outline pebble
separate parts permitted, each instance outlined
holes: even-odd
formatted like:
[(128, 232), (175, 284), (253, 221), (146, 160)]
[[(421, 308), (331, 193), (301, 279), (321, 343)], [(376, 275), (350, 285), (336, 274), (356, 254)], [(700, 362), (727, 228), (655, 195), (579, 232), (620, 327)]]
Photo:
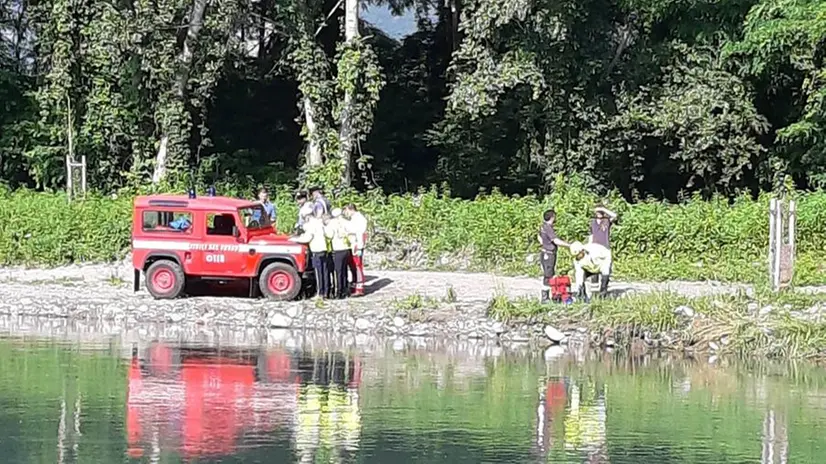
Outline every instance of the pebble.
[(395, 316), (393, 319), (393, 323), (394, 327), (399, 328), (403, 327), (405, 324), (405, 320), (399, 316)]
[(692, 318), (695, 316), (695, 312), (693, 308), (686, 306), (680, 306), (674, 309), (674, 314), (688, 318)]
[(374, 326), (371, 322), (364, 318), (358, 318), (355, 323), (355, 326), (358, 331), (365, 331), (370, 329)]
[(291, 318), (294, 319), (300, 314), (300, 307), (296, 304), (291, 304), (286, 310), (286, 315)]

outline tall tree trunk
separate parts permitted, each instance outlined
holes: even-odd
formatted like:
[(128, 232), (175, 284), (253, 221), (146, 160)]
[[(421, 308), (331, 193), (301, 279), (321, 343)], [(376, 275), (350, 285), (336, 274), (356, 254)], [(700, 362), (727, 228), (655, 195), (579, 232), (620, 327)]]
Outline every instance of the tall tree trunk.
[(316, 135), (317, 126), (315, 120), (316, 111), (314, 104), (308, 96), (304, 96), (303, 99), (304, 113), (306, 126), (308, 137), (308, 148), (306, 154), (306, 161), (308, 166), (311, 167), (321, 166), (323, 164), (323, 160), (320, 145), (317, 139), (317, 133)]
[[(178, 67), (173, 87), (173, 97), (182, 107), (181, 111), (185, 111), (185, 92), (193, 57), (192, 48), (203, 25), (203, 21), (207, 0), (194, 0), (186, 37), (183, 44), (183, 48), (178, 58)], [(156, 184), (165, 179), (168, 156), (169, 133), (170, 129), (168, 122), (164, 121), (162, 125), (162, 134), (159, 145), (152, 182)]]
[(20, 74), (24, 70), (23, 59), (23, 44), (26, 39), (26, 34), (28, 27), (27, 13), (28, 1), (24, 0), (19, 3), (19, 11), (16, 11), (15, 19), (13, 20), (14, 34), (13, 55), (15, 72)]
[[(340, 154), (343, 165), (342, 178), (342, 186), (350, 186), (351, 182), (352, 154), (355, 143), (353, 120), (354, 105), (353, 90), (349, 86), (345, 93), (341, 116), (340, 131), (339, 135), (340, 143)], [(345, 0), (345, 22), (344, 24), (345, 44), (350, 47), (358, 37), (358, 0)]]

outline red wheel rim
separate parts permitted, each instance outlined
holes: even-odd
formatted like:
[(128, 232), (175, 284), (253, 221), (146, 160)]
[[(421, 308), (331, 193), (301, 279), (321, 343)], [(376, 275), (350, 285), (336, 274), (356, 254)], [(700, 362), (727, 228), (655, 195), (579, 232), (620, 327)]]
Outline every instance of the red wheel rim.
[(159, 269), (153, 274), (152, 279), (152, 284), (155, 289), (165, 292), (170, 290), (174, 287), (176, 278), (174, 274), (171, 270), (167, 269)]
[(268, 279), (268, 287), (273, 293), (280, 294), (286, 293), (292, 288), (294, 283), (291, 275), (284, 271), (276, 271), (271, 273)]

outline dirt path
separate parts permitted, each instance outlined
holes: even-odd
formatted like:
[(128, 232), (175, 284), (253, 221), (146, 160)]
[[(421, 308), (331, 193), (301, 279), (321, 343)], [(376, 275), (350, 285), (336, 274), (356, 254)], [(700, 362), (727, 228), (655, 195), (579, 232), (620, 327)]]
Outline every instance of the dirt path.
[[(417, 294), (423, 296), (440, 298), (446, 296), (451, 287), (459, 301), (486, 301), (497, 295), (505, 295), (509, 297), (539, 297), (540, 284), (537, 278), (497, 276), (490, 274), (408, 271), (367, 270), (367, 300), (385, 301)], [(0, 269), (0, 297), (11, 297), (15, 291), (31, 295), (46, 295), (77, 299), (121, 299), (139, 298), (146, 295), (145, 290), (136, 295), (131, 292), (132, 270), (129, 262), (117, 264), (93, 265), (79, 265), (50, 269), (34, 269), (8, 268)], [(619, 294), (634, 292), (669, 291), (692, 297), (705, 295), (736, 292), (740, 290), (750, 291), (750, 286), (738, 284), (724, 284), (712, 282), (686, 282), (674, 281), (665, 283), (636, 283), (612, 282), (611, 290)]]

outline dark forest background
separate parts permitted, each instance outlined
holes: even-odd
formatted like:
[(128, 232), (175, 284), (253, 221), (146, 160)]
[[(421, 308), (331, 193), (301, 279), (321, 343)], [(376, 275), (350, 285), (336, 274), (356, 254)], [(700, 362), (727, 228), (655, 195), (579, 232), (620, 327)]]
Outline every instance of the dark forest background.
[[(689, 192), (732, 194), (770, 189), (787, 174), (799, 188), (820, 188), (825, 180), (826, 2), (811, 0), (396, 0), (390, 1), (322, 0), (0, 0), (0, 182), (11, 188), (63, 189), (66, 181), (65, 154), (87, 157), (90, 186), (108, 192), (125, 186), (164, 182), (193, 170), (203, 178), (237, 178), (269, 183), (319, 182), (402, 193), (433, 184), (446, 184), (455, 195), (466, 196), (497, 188), (506, 194), (545, 190), (557, 174), (578, 174), (596, 193), (616, 189), (629, 199), (650, 195), (675, 201)], [(389, 8), (395, 15), (413, 15), (417, 31), (398, 40), (365, 20), (365, 8)]]

